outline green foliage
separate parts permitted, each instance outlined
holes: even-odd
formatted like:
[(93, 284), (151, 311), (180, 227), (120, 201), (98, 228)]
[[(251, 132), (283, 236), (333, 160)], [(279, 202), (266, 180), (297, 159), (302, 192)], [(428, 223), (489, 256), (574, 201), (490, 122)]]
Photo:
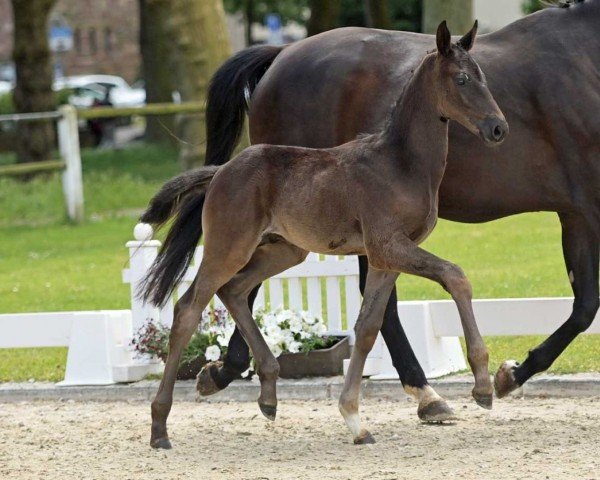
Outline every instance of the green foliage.
[[(392, 29), (419, 32), (421, 31), (422, 4), (421, 0), (387, 0), (389, 3)], [(363, 0), (342, 0), (341, 18), (339, 22), (340, 26), (366, 26), (366, 19)]]
[[(281, 17), (284, 24), (290, 21), (294, 21), (303, 25), (308, 18), (309, 11), (308, 10), (308, 0), (253, 0), (254, 12), (254, 18), (256, 22), (264, 23), (264, 16), (270, 13), (278, 13)], [(247, 0), (224, 0), (225, 9), (230, 13), (240, 12), (244, 12), (246, 8)]]
[(523, 0), (521, 8), (524, 13), (527, 14), (533, 13), (544, 8), (544, 7), (543, 3), (539, 0)]
[[(283, 22), (294, 21), (305, 25), (309, 17), (308, 0), (254, 0), (255, 21), (263, 22), (266, 14), (274, 12), (281, 15)], [(394, 30), (421, 31), (421, 0), (385, 0), (389, 1), (392, 26)], [(339, 26), (365, 26), (364, 0), (342, 0), (342, 5)], [(247, 0), (224, 0), (225, 9), (229, 12), (244, 12)]]
[(9, 92), (4, 94), (0, 95), (0, 115), (10, 114), (15, 113), (15, 108), (14, 106), (12, 93)]

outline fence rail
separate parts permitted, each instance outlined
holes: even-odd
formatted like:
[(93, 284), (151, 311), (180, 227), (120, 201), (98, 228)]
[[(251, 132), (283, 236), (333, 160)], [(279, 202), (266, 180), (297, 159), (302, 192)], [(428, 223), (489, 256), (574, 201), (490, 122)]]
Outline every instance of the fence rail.
[(63, 160), (47, 160), (49, 161), (32, 162), (9, 165), (0, 166), (0, 176), (24, 175), (25, 174), (59, 170), (63, 170), (66, 166), (66, 162)]
[(58, 124), (58, 137), (61, 159), (12, 165), (0, 166), (0, 176), (19, 175), (53, 171), (62, 171), (63, 190), (67, 214), (70, 220), (76, 223), (81, 223), (84, 218), (84, 196), (79, 135), (79, 120), (85, 120), (99, 118), (110, 118), (134, 116), (149, 116), (183, 114), (203, 114), (205, 109), (203, 104), (199, 102), (187, 102), (178, 104), (168, 103), (149, 104), (141, 107), (120, 108), (108, 107), (100, 107), (76, 110), (73, 106), (67, 105), (60, 107), (59, 111), (49, 112), (40, 112), (0, 115), (0, 122), (30, 122), (42, 120), (56, 120)]

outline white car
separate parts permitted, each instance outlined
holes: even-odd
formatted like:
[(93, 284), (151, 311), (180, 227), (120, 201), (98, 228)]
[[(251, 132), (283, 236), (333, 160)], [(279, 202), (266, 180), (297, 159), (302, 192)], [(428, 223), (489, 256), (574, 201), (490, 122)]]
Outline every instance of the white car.
[(11, 92), (14, 86), (11, 82), (7, 81), (0, 81), (0, 95), (3, 95), (7, 93)]
[(102, 92), (110, 88), (109, 99), (113, 106), (118, 107), (135, 107), (145, 105), (146, 93), (143, 88), (132, 88), (122, 77), (111, 75), (82, 75), (60, 78), (55, 81), (53, 87), (55, 91), (61, 90), (66, 88), (79, 90), (79, 93), (71, 97), (70, 103), (78, 107), (90, 107), (98, 96), (88, 94), (91, 92)]

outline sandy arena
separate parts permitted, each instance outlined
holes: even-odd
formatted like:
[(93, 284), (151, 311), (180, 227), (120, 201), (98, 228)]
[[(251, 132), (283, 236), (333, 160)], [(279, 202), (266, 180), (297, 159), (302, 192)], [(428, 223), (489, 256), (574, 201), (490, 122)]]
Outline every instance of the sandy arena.
[(181, 479), (185, 478), (228, 479), (388, 479), (538, 479), (600, 479), (600, 398), (568, 399), (525, 398), (497, 401), (492, 412), (483, 411), (465, 399), (452, 401), (461, 420), (449, 426), (426, 426), (417, 421), (415, 403), (403, 400), (396, 403), (370, 400), (363, 403), (363, 414), (378, 444), (358, 447), (353, 445), (334, 402), (281, 402), (277, 422), (271, 423), (263, 418), (255, 403), (175, 403), (169, 422), (173, 451), (154, 451), (149, 446), (149, 403), (93, 403), (63, 402), (0, 404), (0, 479)]

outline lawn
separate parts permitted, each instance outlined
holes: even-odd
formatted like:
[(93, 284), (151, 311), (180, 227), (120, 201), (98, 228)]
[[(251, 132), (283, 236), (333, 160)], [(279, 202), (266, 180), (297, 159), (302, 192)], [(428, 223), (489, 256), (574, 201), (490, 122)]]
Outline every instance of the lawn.
[[(129, 289), (121, 281), (121, 271), (126, 265), (129, 254), (124, 244), (132, 238), (132, 229), (140, 212), (163, 181), (178, 172), (177, 152), (170, 148), (142, 145), (115, 152), (86, 150), (82, 153), (86, 210), (86, 220), (82, 226), (72, 226), (65, 219), (59, 175), (44, 176), (27, 183), (0, 177), (0, 313), (129, 308)], [(562, 259), (559, 224), (554, 214), (539, 213), (518, 216), (482, 225), (466, 225), (442, 221), (424, 246), (433, 252), (461, 265), (473, 283), (475, 298), (553, 296), (567, 296), (571, 294)], [(22, 349), (18, 350), (0, 350), (0, 381), (36, 379), (41, 380), (61, 380), (67, 349)], [(578, 339), (552, 368), (555, 372), (600, 371), (600, 337), (589, 336)], [(541, 339), (529, 337), (488, 338), (494, 368), (506, 358), (521, 358)], [(437, 284), (403, 275), (398, 281), (399, 295), (401, 300), (449, 298)]]

